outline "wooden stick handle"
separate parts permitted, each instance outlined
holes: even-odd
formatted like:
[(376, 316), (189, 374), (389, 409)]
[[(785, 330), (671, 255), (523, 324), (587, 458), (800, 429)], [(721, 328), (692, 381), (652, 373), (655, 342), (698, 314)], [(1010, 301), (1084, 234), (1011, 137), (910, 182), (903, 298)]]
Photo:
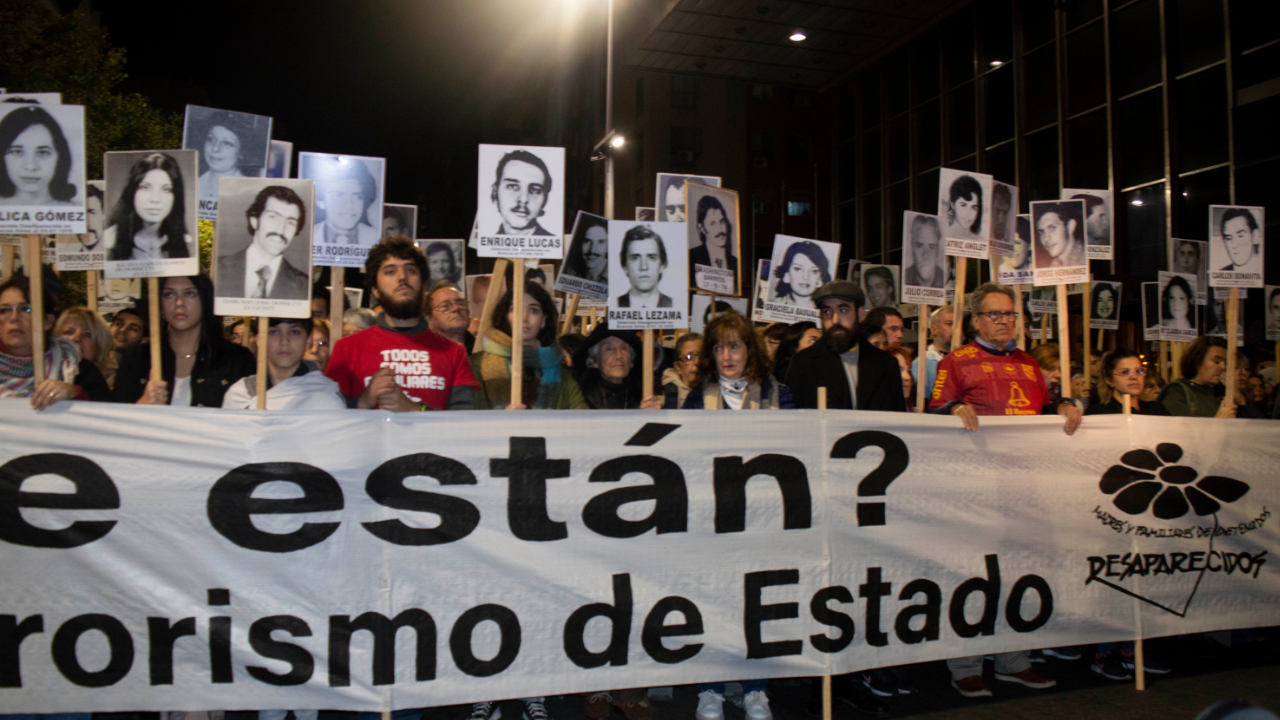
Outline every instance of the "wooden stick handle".
[[(493, 310), (501, 298), (501, 288), (504, 281), (505, 272), (509, 261), (504, 258), (496, 258), (491, 276), (488, 293), (483, 307), (473, 347), (469, 351), (473, 353), (480, 352), (483, 346), (483, 339), (491, 326)], [(523, 280), (523, 273), (520, 274)]]
[(1226, 392), (1224, 397), (1234, 402), (1235, 393), (1238, 385), (1237, 376), (1237, 334), (1239, 303), (1239, 289), (1233, 286), (1229, 291), (1227, 310), (1226, 345), (1227, 349), (1227, 370), (1224, 382)]
[(1060, 372), (1060, 386), (1063, 399), (1072, 397), (1071, 379), (1069, 318), (1067, 314), (1067, 289), (1065, 285), (1057, 285), (1057, 309), (1059, 344)]
[(1124, 415), (1131, 415), (1131, 396), (1125, 393), (1119, 393), (1120, 398)]
[(0, 282), (6, 281), (13, 275), (15, 263), (15, 258), (18, 248), (14, 246), (4, 246), (0, 251)]
[(345, 298), (345, 267), (330, 267), (330, 299), (329, 303), (330, 313), (330, 349), (343, 335), (343, 322)]
[(91, 270), (86, 272), (86, 303), (88, 308), (95, 313), (98, 313), (99, 299), (99, 283), (100, 271)]
[(580, 296), (576, 294), (569, 294), (568, 301), (562, 327), (561, 334), (565, 335), (569, 334), (572, 329), (574, 320), (576, 315), (580, 300)]
[(1091, 282), (1086, 281), (1083, 286), (1082, 309), (1082, 371), (1088, 382), (1088, 386), (1092, 387), (1094, 381), (1091, 370), (1092, 362), (1091, 358), (1092, 352), (1092, 346), (1090, 340), (1091, 288)]
[(832, 720), (832, 677), (829, 675), (823, 675), (822, 698), (822, 704), (823, 720)]
[(26, 248), (26, 256), (24, 264), (29, 283), (30, 293), (28, 300), (32, 309), (32, 329), (33, 351), (32, 356), (34, 375), (34, 386), (39, 386), (44, 380), (46, 375), (45, 360), (45, 339), (44, 320), (46, 312), (53, 310), (44, 308), (43, 295), (43, 270), (41, 250), (41, 236), (28, 234), (25, 238)]
[[(512, 343), (511, 368), (511, 404), (518, 404), (522, 402), (523, 376), (523, 340), (522, 335), (524, 312), (524, 272), (523, 261), (512, 259), (513, 269), (511, 339)], [(492, 281), (489, 295), (486, 299), (487, 315), (492, 316), (492, 310), (488, 308), (488, 299), (494, 297)], [(481, 343), (480, 337), (475, 342)]]
[(817, 389), (817, 404), (819, 410), (826, 410), (828, 402), (827, 397), (827, 388), (824, 386)]
[(1015, 327), (1017, 346), (1020, 350), (1025, 350), (1026, 340), (1025, 322), (1024, 317), (1024, 307), (1022, 297), (1022, 284), (1013, 286), (1015, 298), (1015, 310), (1017, 314)]
[[(266, 398), (268, 379), (268, 371), (267, 367), (268, 353), (269, 317), (259, 317), (257, 324), (257, 347), (256, 388), (256, 409), (261, 410), (266, 410)], [(247, 336), (248, 325), (246, 323), (246, 330), (245, 335)]]
[[(150, 381), (162, 381), (160, 315), (160, 283), (157, 277), (148, 277), (149, 333), (150, 354), (151, 358)], [(174, 389), (170, 388), (170, 393)]]
[(642, 389), (642, 398), (648, 398), (654, 394), (654, 331), (648, 328), (643, 330), (642, 335), (643, 346), (642, 350), (643, 366)]
[(919, 306), (918, 334), (918, 351), (916, 381), (916, 411), (922, 413), (925, 407), (926, 395), (933, 388), (926, 388), (927, 376), (927, 361), (926, 357), (929, 329), (927, 325), (929, 316), (929, 306), (922, 303)]
[(965, 284), (967, 273), (967, 257), (956, 257), (956, 283), (954, 301), (954, 314), (952, 338), (952, 351), (958, 350), (963, 344), (964, 310)]

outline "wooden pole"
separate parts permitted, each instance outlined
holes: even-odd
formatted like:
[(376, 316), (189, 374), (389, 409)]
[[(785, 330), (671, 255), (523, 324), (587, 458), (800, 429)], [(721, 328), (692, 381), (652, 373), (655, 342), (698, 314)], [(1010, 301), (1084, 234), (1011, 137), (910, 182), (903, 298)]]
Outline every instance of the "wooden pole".
[(572, 329), (574, 319), (576, 315), (580, 300), (580, 296), (576, 294), (568, 294), (568, 302), (564, 318), (561, 334), (565, 335), (569, 334)]
[(1060, 371), (1060, 387), (1063, 398), (1070, 398), (1072, 393), (1071, 382), (1071, 376), (1069, 334), (1069, 319), (1067, 315), (1067, 289), (1065, 285), (1057, 285), (1057, 298)]
[(920, 413), (924, 412), (927, 392), (931, 392), (932, 388), (925, 389), (927, 378), (927, 364), (926, 355), (929, 330), (928, 326), (929, 306), (922, 303), (919, 306), (918, 351), (917, 366), (916, 411)]
[(41, 249), (41, 239), (39, 235), (25, 235), (26, 255), (23, 265), (29, 281), (30, 295), (28, 299), (32, 309), (32, 320), (31, 324), (33, 345), (32, 359), (34, 372), (33, 387), (37, 387), (44, 381), (46, 373), (45, 362), (45, 343), (44, 320), (46, 311), (43, 300), (43, 272)]
[(956, 283), (954, 301), (954, 311), (952, 341), (951, 347), (953, 352), (961, 347), (963, 339), (964, 313), (964, 297), (965, 283), (967, 275), (966, 257), (956, 257)]
[(157, 277), (148, 277), (149, 331), (150, 357), (151, 357), (150, 380), (158, 382), (162, 380), (160, 317), (160, 283)]
[[(832, 676), (828, 673), (823, 676), (822, 696), (823, 716), (823, 720), (832, 720), (833, 715), (832, 700)], [(824, 385), (817, 388), (817, 405), (819, 410), (825, 411), (827, 408), (827, 389)]]
[(1125, 393), (1119, 393), (1123, 412), (1124, 415), (1131, 415), (1131, 396)]
[(1239, 289), (1233, 286), (1229, 291), (1227, 310), (1226, 345), (1227, 349), (1227, 373), (1224, 381), (1226, 392), (1224, 397), (1234, 403), (1235, 394), (1238, 384), (1236, 376), (1237, 370), (1237, 355), (1238, 349), (1236, 344), (1239, 304)]
[(18, 248), (14, 246), (4, 246), (0, 251), (0, 281), (6, 281), (13, 275), (15, 263), (15, 256)]
[(1049, 341), (1049, 336), (1050, 324), (1049, 317), (1050, 313), (1041, 313), (1041, 337), (1037, 344), (1043, 344)]
[(1097, 343), (1097, 350), (1101, 353), (1104, 349), (1104, 337), (1107, 331), (1100, 328), (1098, 332)]
[(591, 331), (594, 331), (598, 321), (597, 308), (593, 306), (590, 310), (590, 317)]
[(654, 330), (647, 328), (642, 331), (642, 340), (643, 346), (642, 350), (643, 366), (642, 389), (642, 398), (648, 398), (654, 394)]
[[(258, 332), (257, 341), (256, 392), (256, 406), (258, 410), (266, 410), (266, 397), (268, 378), (267, 360), (268, 354), (269, 317), (259, 317), (257, 324)], [(247, 337), (248, 325), (246, 322), (246, 334)]]
[(1083, 372), (1088, 382), (1088, 387), (1092, 388), (1094, 381), (1091, 370), (1092, 360), (1091, 356), (1092, 352), (1090, 326), (1091, 300), (1091, 284), (1088, 280), (1083, 284), (1082, 307), (1082, 336)]
[(1172, 379), (1176, 380), (1182, 377), (1181, 368), (1182, 347), (1183, 343), (1175, 341), (1171, 343), (1171, 355), (1170, 360), (1172, 367), (1171, 366)]
[(247, 348), (256, 350), (251, 343), (252, 332), (254, 325), (253, 317), (244, 316), (240, 318), (243, 324), (243, 328), (240, 340), (240, 344)]
[(330, 349), (343, 335), (343, 321), (345, 298), (345, 267), (330, 267), (331, 274), (330, 295), (329, 305), (330, 309)]
[(1159, 343), (1160, 349), (1159, 353), (1158, 368), (1163, 382), (1168, 382), (1172, 379), (1169, 370), (1169, 353), (1170, 355), (1169, 341), (1161, 340)]
[[(522, 336), (524, 308), (524, 264), (518, 259), (512, 261), (513, 269), (511, 336), (512, 345), (511, 366), (511, 404), (518, 404), (522, 402), (523, 376), (523, 340)], [(491, 280), (490, 293), (486, 299), (486, 316), (491, 322), (493, 310), (489, 306), (488, 300), (494, 297), (493, 284)], [(477, 338), (476, 342), (480, 345), (481, 339)], [(486, 325), (482, 319), (482, 329)]]
[(86, 272), (86, 303), (88, 308), (95, 313), (98, 313), (99, 293), (99, 277), (100, 271), (91, 270)]
[[(503, 258), (496, 258), (490, 280), (489, 290), (484, 304), (480, 321), (471, 353), (480, 352), (483, 346), (483, 339), (491, 326), (493, 311), (501, 297), (501, 288), (509, 260)], [(519, 273), (521, 277), (523, 283), (523, 273)]]
[(1026, 340), (1025, 336), (1026, 332), (1024, 318), (1024, 307), (1022, 297), (1021, 283), (1013, 286), (1015, 298), (1015, 310), (1017, 314), (1015, 325), (1018, 349), (1022, 350), (1026, 350)]

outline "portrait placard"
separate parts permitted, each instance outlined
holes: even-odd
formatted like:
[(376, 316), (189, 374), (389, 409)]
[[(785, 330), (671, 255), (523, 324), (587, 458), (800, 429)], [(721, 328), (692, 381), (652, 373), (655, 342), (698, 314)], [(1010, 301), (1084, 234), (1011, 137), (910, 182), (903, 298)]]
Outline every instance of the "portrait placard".
[(381, 225), (381, 238), (386, 239), (392, 237), (401, 236), (413, 239), (416, 234), (418, 207), (414, 205), (395, 204), (383, 203), (383, 219)]
[(1157, 341), (1161, 339), (1160, 306), (1160, 287), (1158, 282), (1141, 282), (1142, 291), (1143, 335), (1143, 341)]
[(1268, 285), (1264, 287), (1265, 306), (1266, 340), (1271, 341), (1280, 341), (1280, 286)]
[(1196, 285), (1195, 275), (1160, 271), (1158, 275), (1159, 290), (1160, 336), (1161, 340), (1188, 342), (1193, 341), (1198, 336), (1197, 315), (1194, 302)]
[(49, 106), (52, 105), (61, 105), (62, 100), (60, 92), (35, 93), (6, 93), (0, 90), (0, 103), (9, 104), (37, 104)]
[(751, 319), (755, 322), (769, 322), (763, 317), (770, 287), (770, 260), (762, 259), (757, 261), (757, 270), (754, 294), (754, 300)]
[(1104, 190), (1080, 189), (1062, 189), (1061, 200), (1080, 200), (1085, 202), (1085, 211), (1084, 232), (1086, 255), (1089, 260), (1109, 260), (1113, 258), (1114, 234), (1111, 220), (1113, 216), (1113, 192)]
[(0, 234), (85, 234), (87, 221), (85, 204), (85, 134), (84, 107), (74, 105), (13, 103), (0, 103), (0, 147), (4, 148), (5, 161), (0, 167)]
[(609, 223), (609, 256), (618, 258), (621, 272), (612, 272), (609, 279), (608, 320), (610, 329), (663, 329), (688, 327), (688, 304), (687, 231), (684, 223), (668, 222), (646, 223), (614, 220)]
[(1001, 256), (998, 268), (998, 283), (1003, 284), (1013, 285), (1020, 284), (1032, 284), (1034, 280), (1034, 272), (1032, 246), (1033, 244), (1031, 214), (1021, 214), (1016, 216), (1012, 256)]
[[(44, 264), (55, 265), (57, 253), (56, 247), (59, 236), (51, 234), (45, 234), (40, 236), (41, 242), (41, 262)], [(59, 269), (55, 267), (55, 272)]]
[(736, 191), (715, 187), (693, 180), (685, 182), (685, 206), (689, 208), (688, 231), (688, 246), (691, 288), (721, 295), (737, 296), (741, 294), (741, 265), (739, 195)]
[(310, 318), (314, 197), (314, 182), (305, 179), (249, 178), (220, 178), (218, 200), (223, 219), (216, 227), (214, 274), (215, 295), (214, 313), (221, 316), (238, 315), (257, 317)]
[(1026, 306), (1030, 310), (1038, 313), (1057, 314), (1056, 290), (1050, 286), (1042, 287), (1033, 288), (1030, 298)]
[(987, 259), (990, 253), (989, 242), (991, 235), (991, 202), (994, 181), (991, 175), (941, 168), (939, 181), (938, 216), (942, 222), (946, 255)]
[(479, 162), (477, 200), (479, 236), (478, 256), (489, 257), (560, 259), (563, 255), (565, 164), (565, 149), (558, 147), (483, 145), (479, 145)]
[(56, 261), (59, 271), (100, 271), (105, 268), (106, 247), (102, 244), (103, 224), (105, 216), (105, 182), (100, 180), (86, 182), (86, 234), (62, 234), (57, 236)]
[(1032, 290), (1022, 290), (1022, 299), (1024, 311), (1024, 328), (1031, 339), (1041, 339), (1040, 329), (1043, 313), (1032, 308)]
[(1168, 241), (1168, 268), (1173, 272), (1196, 275), (1197, 282), (1196, 305), (1206, 305), (1209, 287), (1207, 283), (1208, 253), (1208, 242), (1195, 240), (1173, 238)]
[[(1206, 306), (1198, 308), (1200, 322), (1199, 326), (1202, 334), (1219, 337), (1226, 338), (1227, 315), (1227, 299), (1211, 299)], [(1236, 346), (1243, 346), (1244, 340), (1243, 304), (1241, 310), (1241, 321), (1236, 324)], [(1217, 292), (1225, 289), (1217, 288)], [(1246, 292), (1241, 288), (1240, 293)]]
[(688, 215), (685, 202), (684, 187), (686, 181), (691, 180), (715, 187), (721, 187), (721, 177), (663, 173), (657, 173), (656, 201), (656, 220), (660, 222), (685, 222)]
[(576, 217), (563, 264), (555, 285), (555, 290), (578, 295), (583, 298), (602, 301), (607, 300), (609, 293), (609, 221), (603, 217), (579, 211)]
[(530, 259), (523, 261), (526, 288), (529, 284), (538, 284), (551, 295), (553, 294), (554, 283), (555, 279), (554, 269), (554, 265), (550, 264), (539, 264), (536, 260)]
[(315, 218), (313, 234), (313, 265), (362, 268), (369, 251), (381, 237), (385, 171), (386, 159), (310, 152), (300, 152), (298, 178), (314, 180), (315, 186)]
[(184, 124), (183, 149), (199, 151), (199, 196), (198, 215), (200, 220), (217, 221), (218, 182), (220, 178), (244, 178), (265, 177), (270, 146), (272, 118), (248, 113), (217, 109), (187, 104)]
[(1209, 284), (1213, 287), (1263, 288), (1265, 210), (1261, 207), (1210, 205), (1209, 249)]
[(102, 243), (106, 251), (105, 278), (189, 276), (199, 273), (197, 214), (197, 151), (190, 150), (106, 152), (104, 160), (105, 189), (107, 214), (105, 219)]
[(1083, 242), (1085, 204), (1083, 200), (1036, 201), (1031, 204), (1033, 239), (1033, 260), (1035, 267), (1034, 285), (1063, 285), (1088, 281), (1087, 258)]
[(98, 309), (100, 313), (110, 313), (126, 308), (135, 308), (141, 296), (142, 281), (137, 278), (118, 278), (104, 280), (99, 286)]
[[(707, 324), (711, 319), (711, 304), (712, 296), (701, 293), (692, 293), (690, 304), (690, 332), (697, 333), (703, 333)], [(731, 311), (746, 318), (748, 305), (748, 298), (738, 298), (715, 296), (715, 317)]]
[(775, 238), (771, 259), (766, 302), (759, 316), (763, 321), (792, 323), (803, 320), (819, 322), (819, 312), (812, 298), (820, 286), (832, 280), (834, 271), (838, 266), (840, 248), (839, 244), (777, 234)]
[(291, 176), (292, 168), (293, 142), (274, 140), (270, 140), (266, 177), (275, 178), (287, 178)]
[[(344, 286), (343, 290), (346, 302), (348, 307), (357, 308), (363, 307), (363, 301), (364, 289), (359, 287), (348, 287)], [(331, 285), (326, 288), (331, 290)]]
[(1016, 186), (993, 180), (991, 224), (990, 258), (1014, 256), (1016, 250), (1014, 242), (1016, 231), (1016, 220), (1019, 203), (1019, 192)]
[(656, 221), (656, 207), (636, 207), (634, 215), (636, 221), (645, 221), (649, 222)]
[(945, 284), (948, 276), (947, 263), (952, 261), (943, 252), (940, 223), (937, 216), (905, 211), (903, 220), (902, 261), (904, 269), (902, 280), (902, 302), (915, 304), (936, 305), (946, 304)]
[(1094, 280), (1091, 285), (1090, 312), (1090, 323), (1093, 328), (1107, 330), (1117, 330), (1121, 303), (1122, 284), (1118, 282), (1101, 280)]
[(446, 280), (456, 285), (465, 297), (464, 281), (465, 265), (465, 241), (461, 239), (416, 239), (415, 243), (423, 252), (427, 259), (428, 277), (424, 278), (424, 290), (429, 293), (436, 284)]
[(861, 286), (865, 294), (866, 302), (865, 308), (869, 311), (881, 307), (898, 308), (898, 292), (900, 273), (900, 266), (896, 265), (869, 264), (865, 263), (860, 266), (861, 274)]

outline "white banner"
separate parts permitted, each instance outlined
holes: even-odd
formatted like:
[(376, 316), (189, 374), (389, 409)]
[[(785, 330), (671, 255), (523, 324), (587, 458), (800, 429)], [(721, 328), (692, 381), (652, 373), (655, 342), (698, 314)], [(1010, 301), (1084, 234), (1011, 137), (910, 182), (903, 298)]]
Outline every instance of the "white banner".
[(816, 675), (962, 656), (1133, 638), (1137, 609), (1147, 637), (1272, 624), (1280, 611), (1280, 580), (1267, 565), (1278, 539), (1269, 509), (1280, 504), (1274, 424), (1265, 421), (1089, 416), (1074, 437), (1063, 434), (1060, 418), (984, 418), (977, 434), (948, 417), (859, 412), (721, 413), (672, 412), (436, 413), (270, 413), (67, 403), (37, 414), (22, 400), (0, 400), (0, 700), (7, 712), (311, 708), (372, 710), (721, 680)]

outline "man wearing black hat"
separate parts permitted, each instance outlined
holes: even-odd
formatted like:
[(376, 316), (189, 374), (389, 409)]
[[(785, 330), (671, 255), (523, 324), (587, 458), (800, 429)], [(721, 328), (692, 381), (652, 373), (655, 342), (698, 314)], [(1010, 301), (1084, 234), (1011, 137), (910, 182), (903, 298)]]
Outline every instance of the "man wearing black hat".
[(906, 412), (900, 371), (897, 359), (860, 339), (858, 315), (865, 303), (865, 296), (855, 283), (845, 280), (834, 280), (821, 286), (812, 298), (819, 310), (823, 331), (821, 340), (794, 357), (788, 371), (786, 381), (799, 408), (817, 408), (817, 391), (819, 387), (827, 387), (828, 408)]

